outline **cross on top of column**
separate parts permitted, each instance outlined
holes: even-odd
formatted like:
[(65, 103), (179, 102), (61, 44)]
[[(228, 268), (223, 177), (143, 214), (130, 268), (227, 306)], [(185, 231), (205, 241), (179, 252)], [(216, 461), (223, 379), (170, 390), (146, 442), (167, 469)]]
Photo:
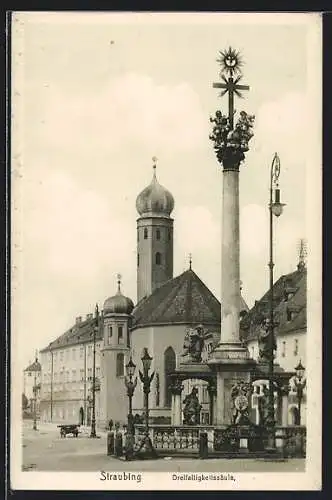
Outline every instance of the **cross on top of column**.
[[(242, 78), (242, 74), (240, 68), (243, 63), (239, 52), (238, 52), (230, 47), (225, 51), (220, 51), (220, 55), (217, 61), (221, 66), (221, 70), (220, 75), (223, 81), (223, 83), (218, 82), (213, 84), (213, 88), (223, 89), (220, 94), (220, 98), (228, 92), (229, 109), (229, 113), (228, 113), (230, 128), (233, 129), (234, 121), (234, 94), (241, 99), (243, 96), (239, 90), (249, 90), (249, 85), (240, 85), (239, 83)], [(237, 73), (237, 76), (234, 80), (233, 78)], [(224, 76), (228, 74), (228, 79)]]

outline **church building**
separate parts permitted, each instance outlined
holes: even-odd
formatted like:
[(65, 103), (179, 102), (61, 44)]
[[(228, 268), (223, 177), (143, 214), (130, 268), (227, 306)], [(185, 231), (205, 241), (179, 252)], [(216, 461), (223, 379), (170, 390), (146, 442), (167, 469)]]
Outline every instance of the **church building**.
[[(149, 397), (150, 416), (155, 422), (170, 420), (172, 395), (170, 374), (180, 364), (186, 330), (201, 325), (212, 335), (204, 348), (203, 359), (207, 357), (207, 353), (220, 340), (221, 304), (194, 271), (190, 262), (188, 269), (179, 276), (173, 277), (173, 244), (174, 240), (172, 212), (174, 208), (174, 200), (172, 194), (158, 182), (154, 164), (152, 182), (137, 196), (136, 205), (138, 214), (137, 225), (137, 304), (124, 295), (121, 289), (121, 276), (118, 275), (117, 292), (105, 300), (95, 332), (95, 367), (96, 371), (95, 398), (97, 425), (106, 426), (110, 419), (124, 423), (127, 419), (128, 405), (125, 383), (125, 366), (131, 357), (136, 366), (135, 377), (142, 368), (141, 356), (143, 348), (147, 348), (152, 360), (151, 371), (155, 372)], [(73, 327), (41, 351), (42, 378), (40, 412), (42, 420), (77, 422), (87, 425), (91, 424), (92, 404), (93, 357), (93, 334), (97, 319), (89, 313), (84, 320), (78, 316)], [(186, 381), (183, 396), (195, 385), (199, 391), (199, 399), (202, 405), (202, 422), (209, 422), (207, 391), (203, 381)], [(143, 414), (143, 391), (139, 380), (131, 403), (134, 414)], [(247, 329), (243, 334), (254, 359), (256, 350), (253, 334)], [(245, 320), (248, 308), (241, 295), (240, 316)]]
[[(96, 417), (98, 422), (106, 424), (110, 419), (125, 421), (128, 410), (128, 402), (124, 380), (125, 367), (131, 356), (137, 367), (136, 374), (141, 367), (142, 348), (146, 347), (153, 359), (151, 369), (155, 374), (149, 400), (151, 418), (170, 417), (171, 405), (170, 379), (168, 374), (174, 370), (181, 355), (186, 329), (201, 324), (212, 333), (217, 341), (220, 335), (220, 303), (194, 271), (190, 263), (189, 268), (179, 276), (173, 278), (173, 221), (171, 214), (174, 208), (174, 200), (172, 194), (158, 182), (154, 164), (152, 182), (137, 196), (136, 205), (138, 214), (137, 225), (137, 305), (123, 294), (119, 275), (117, 293), (105, 300), (101, 314), (101, 326), (96, 335)], [(91, 420), (92, 360), (93, 356), (92, 331), (95, 319), (90, 313), (85, 320), (78, 316), (73, 327), (41, 351), (43, 379), (41, 401), (41, 411), (43, 419), (66, 420), (89, 424)], [(141, 414), (143, 407), (143, 393), (139, 381), (133, 399), (133, 412)], [(243, 300), (243, 311), (248, 309)]]

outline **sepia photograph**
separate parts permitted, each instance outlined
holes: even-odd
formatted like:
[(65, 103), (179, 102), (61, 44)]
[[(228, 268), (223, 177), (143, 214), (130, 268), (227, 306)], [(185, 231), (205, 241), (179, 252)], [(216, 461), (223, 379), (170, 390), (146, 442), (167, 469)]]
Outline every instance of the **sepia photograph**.
[(321, 196), (322, 171), (321, 148), (321, 18), (319, 14), (263, 13), (214, 13), (34, 12), (12, 12), (10, 24), (11, 52), (11, 314), (10, 460), (12, 489), (79, 490), (233, 490), (319, 490), (321, 486), (322, 397)]

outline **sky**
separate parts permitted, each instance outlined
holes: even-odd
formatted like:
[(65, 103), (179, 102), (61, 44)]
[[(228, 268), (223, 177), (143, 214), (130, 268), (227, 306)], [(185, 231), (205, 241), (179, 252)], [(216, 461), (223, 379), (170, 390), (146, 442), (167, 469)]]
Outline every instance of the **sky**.
[(190, 252), (194, 270), (220, 301), (221, 275), (221, 216), (222, 170), (216, 159), (209, 136), (211, 129), (209, 118), (218, 108), (227, 114), (227, 96), (221, 98), (211, 84), (219, 80), (218, 52), (231, 46), (239, 50), (243, 58), (243, 83), (251, 85), (243, 100), (235, 98), (235, 110), (256, 115), (254, 134), (245, 162), (240, 169), (240, 229), (242, 294), (250, 307), (268, 288), (268, 212), (270, 167), (274, 153), (278, 152), (281, 162), (280, 184), (282, 201), (286, 204), (283, 215), (274, 222), (275, 279), (295, 269), (298, 261), (299, 240), (307, 237), (308, 169), (320, 169), (321, 165), (309, 165), (308, 152), (313, 140), (308, 113), (315, 103), (310, 92), (310, 58), (308, 43), (311, 14), (286, 15), (177, 15), (81, 13), (24, 13), (16, 16), (13, 23), (13, 74), (12, 78), (13, 112), (12, 168), (13, 238), (13, 279), (12, 300), (14, 331), (13, 346), (24, 364), (33, 358), (35, 350), (43, 348), (73, 324), (76, 317), (93, 312), (96, 301), (102, 307), (104, 300), (116, 292), (116, 273), (122, 273), (122, 291), (136, 302), (136, 196), (152, 180), (152, 156), (158, 157), (157, 178), (174, 196), (174, 276), (188, 269)]

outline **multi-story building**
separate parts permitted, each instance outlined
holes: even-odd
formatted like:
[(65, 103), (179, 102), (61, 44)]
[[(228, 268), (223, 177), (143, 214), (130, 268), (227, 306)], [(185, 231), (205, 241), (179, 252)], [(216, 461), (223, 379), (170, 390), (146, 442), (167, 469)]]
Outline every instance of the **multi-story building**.
[[(273, 290), (274, 318), (276, 325), (275, 332), (276, 340), (275, 363), (285, 371), (295, 373), (295, 368), (301, 362), (305, 367), (306, 361), (307, 306), (306, 296), (307, 290), (307, 270), (303, 259), (301, 256), (299, 263), (294, 272), (282, 276), (274, 283)], [(258, 361), (260, 356), (259, 349), (259, 332), (262, 327), (262, 319), (269, 317), (269, 300), (270, 292), (268, 290), (243, 319), (241, 325), (242, 336), (246, 342), (252, 358)], [(290, 379), (290, 391), (288, 399), (288, 407), (289, 411), (288, 424), (299, 423), (298, 404), (294, 379)], [(305, 423), (306, 417), (306, 393), (304, 389), (304, 396), (301, 414), (301, 423)]]
[[(80, 317), (76, 318), (75, 325), (41, 351), (42, 379), (41, 402), (41, 419), (46, 420), (73, 422), (84, 424), (89, 424), (91, 419), (91, 409), (92, 399), (91, 395), (93, 371), (93, 329), (95, 325), (93, 314), (88, 314), (84, 320)], [(96, 333), (96, 417), (99, 418), (100, 406), (100, 379), (101, 375), (100, 358), (100, 352), (103, 341), (99, 332)]]

